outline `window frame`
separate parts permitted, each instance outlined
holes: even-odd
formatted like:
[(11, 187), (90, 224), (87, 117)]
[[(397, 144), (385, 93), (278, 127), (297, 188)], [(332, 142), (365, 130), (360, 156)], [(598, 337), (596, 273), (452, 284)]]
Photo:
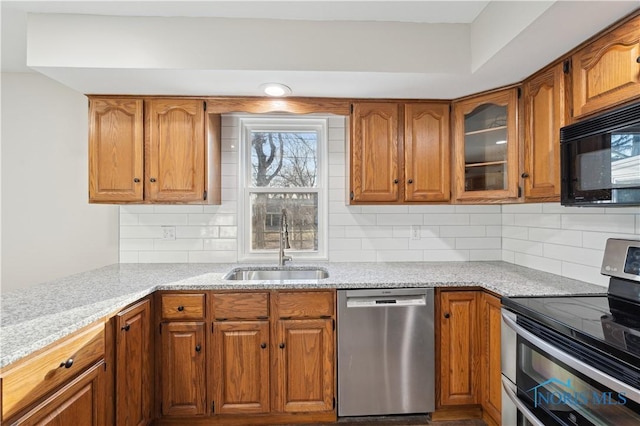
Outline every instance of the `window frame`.
[[(238, 115), (239, 142), (238, 151), (238, 176), (239, 180), (238, 219), (241, 224), (238, 229), (238, 261), (265, 262), (278, 262), (278, 252), (273, 250), (265, 250), (253, 251), (251, 242), (252, 226), (250, 196), (255, 193), (297, 193), (302, 192), (317, 193), (318, 201), (318, 228), (317, 232), (318, 244), (317, 251), (286, 249), (286, 254), (292, 256), (294, 262), (309, 260), (317, 261), (321, 260), (328, 261), (328, 176), (329, 172), (328, 157), (328, 143), (329, 115), (321, 115), (301, 116), (289, 114), (276, 115), (256, 114), (256, 115)], [(252, 187), (251, 140), (251, 132), (272, 132), (274, 131), (313, 131), (317, 133), (317, 175), (315, 187)]]

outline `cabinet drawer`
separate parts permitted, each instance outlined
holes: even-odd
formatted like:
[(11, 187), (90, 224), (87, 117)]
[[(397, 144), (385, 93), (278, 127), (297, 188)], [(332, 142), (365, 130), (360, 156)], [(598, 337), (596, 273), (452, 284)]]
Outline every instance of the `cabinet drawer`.
[(260, 318), (267, 318), (269, 315), (269, 294), (265, 292), (258, 292), (254, 293), (235, 293), (215, 294), (213, 297), (213, 315), (215, 319), (237, 319)]
[(278, 315), (280, 318), (287, 317), (310, 317), (333, 316), (334, 312), (334, 293), (330, 291), (312, 292), (301, 292), (278, 292), (277, 297)]
[(162, 319), (173, 320), (193, 320), (204, 319), (205, 315), (205, 295), (201, 293), (199, 294), (165, 294), (161, 295), (161, 307)]
[(99, 323), (77, 333), (69, 339), (50, 348), (4, 373), (2, 379), (2, 418), (6, 419), (18, 411), (26, 407), (39, 398), (62, 385), (73, 377), (85, 370), (91, 364), (105, 356), (105, 335), (103, 323)]

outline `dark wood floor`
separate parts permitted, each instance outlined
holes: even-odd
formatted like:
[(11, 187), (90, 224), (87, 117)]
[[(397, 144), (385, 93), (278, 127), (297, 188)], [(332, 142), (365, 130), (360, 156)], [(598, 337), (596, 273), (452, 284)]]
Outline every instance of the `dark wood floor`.
[[(364, 417), (351, 417), (339, 419), (337, 423), (331, 424), (338, 426), (366, 426), (370, 425), (375, 426), (464, 426), (486, 426), (485, 422), (479, 419), (467, 420), (443, 421), (431, 421), (429, 416), (425, 415), (408, 415), (404, 416), (386, 416)], [(326, 422), (325, 424), (311, 425), (309, 426), (327, 426)], [(291, 425), (282, 425), (285, 426), (293, 426)]]

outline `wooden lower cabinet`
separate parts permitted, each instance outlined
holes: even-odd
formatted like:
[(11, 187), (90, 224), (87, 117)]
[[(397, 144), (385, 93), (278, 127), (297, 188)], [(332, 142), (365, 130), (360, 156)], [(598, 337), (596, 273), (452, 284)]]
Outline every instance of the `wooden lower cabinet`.
[(206, 405), (206, 371), (205, 322), (168, 322), (161, 324), (161, 375), (162, 379), (161, 392), (161, 415), (166, 416), (202, 416), (207, 412)]
[(500, 310), (501, 304), (499, 298), (480, 290), (440, 290), (438, 300), (440, 305), (436, 310), (438, 317), (436, 321), (439, 341), (436, 357), (439, 374), (436, 395), (436, 411), (432, 415), (432, 420), (457, 419), (481, 417), (490, 425), (501, 423), (501, 393), (500, 336)]
[(334, 336), (332, 319), (292, 319), (277, 321), (275, 357), (276, 372), (275, 379), (275, 410), (283, 412), (311, 412), (332, 411), (334, 407)]
[(213, 328), (213, 367), (215, 407), (214, 412), (220, 414), (237, 414), (266, 413), (270, 411), (269, 325), (269, 321), (232, 321), (228, 322), (215, 322)]

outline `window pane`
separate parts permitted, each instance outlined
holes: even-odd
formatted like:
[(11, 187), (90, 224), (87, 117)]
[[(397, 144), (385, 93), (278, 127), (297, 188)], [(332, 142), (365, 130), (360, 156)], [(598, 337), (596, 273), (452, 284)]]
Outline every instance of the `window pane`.
[(308, 131), (284, 132), (263, 132), (251, 131), (251, 161), (252, 171), (251, 182), (254, 187), (305, 187), (309, 188), (316, 187), (317, 175), (317, 159), (318, 137), (317, 133)]
[(251, 239), (251, 250), (279, 250), (280, 225), (282, 208), (286, 210), (288, 226), (288, 234), (291, 250), (318, 251), (318, 193), (252, 193), (250, 199), (252, 216)]

